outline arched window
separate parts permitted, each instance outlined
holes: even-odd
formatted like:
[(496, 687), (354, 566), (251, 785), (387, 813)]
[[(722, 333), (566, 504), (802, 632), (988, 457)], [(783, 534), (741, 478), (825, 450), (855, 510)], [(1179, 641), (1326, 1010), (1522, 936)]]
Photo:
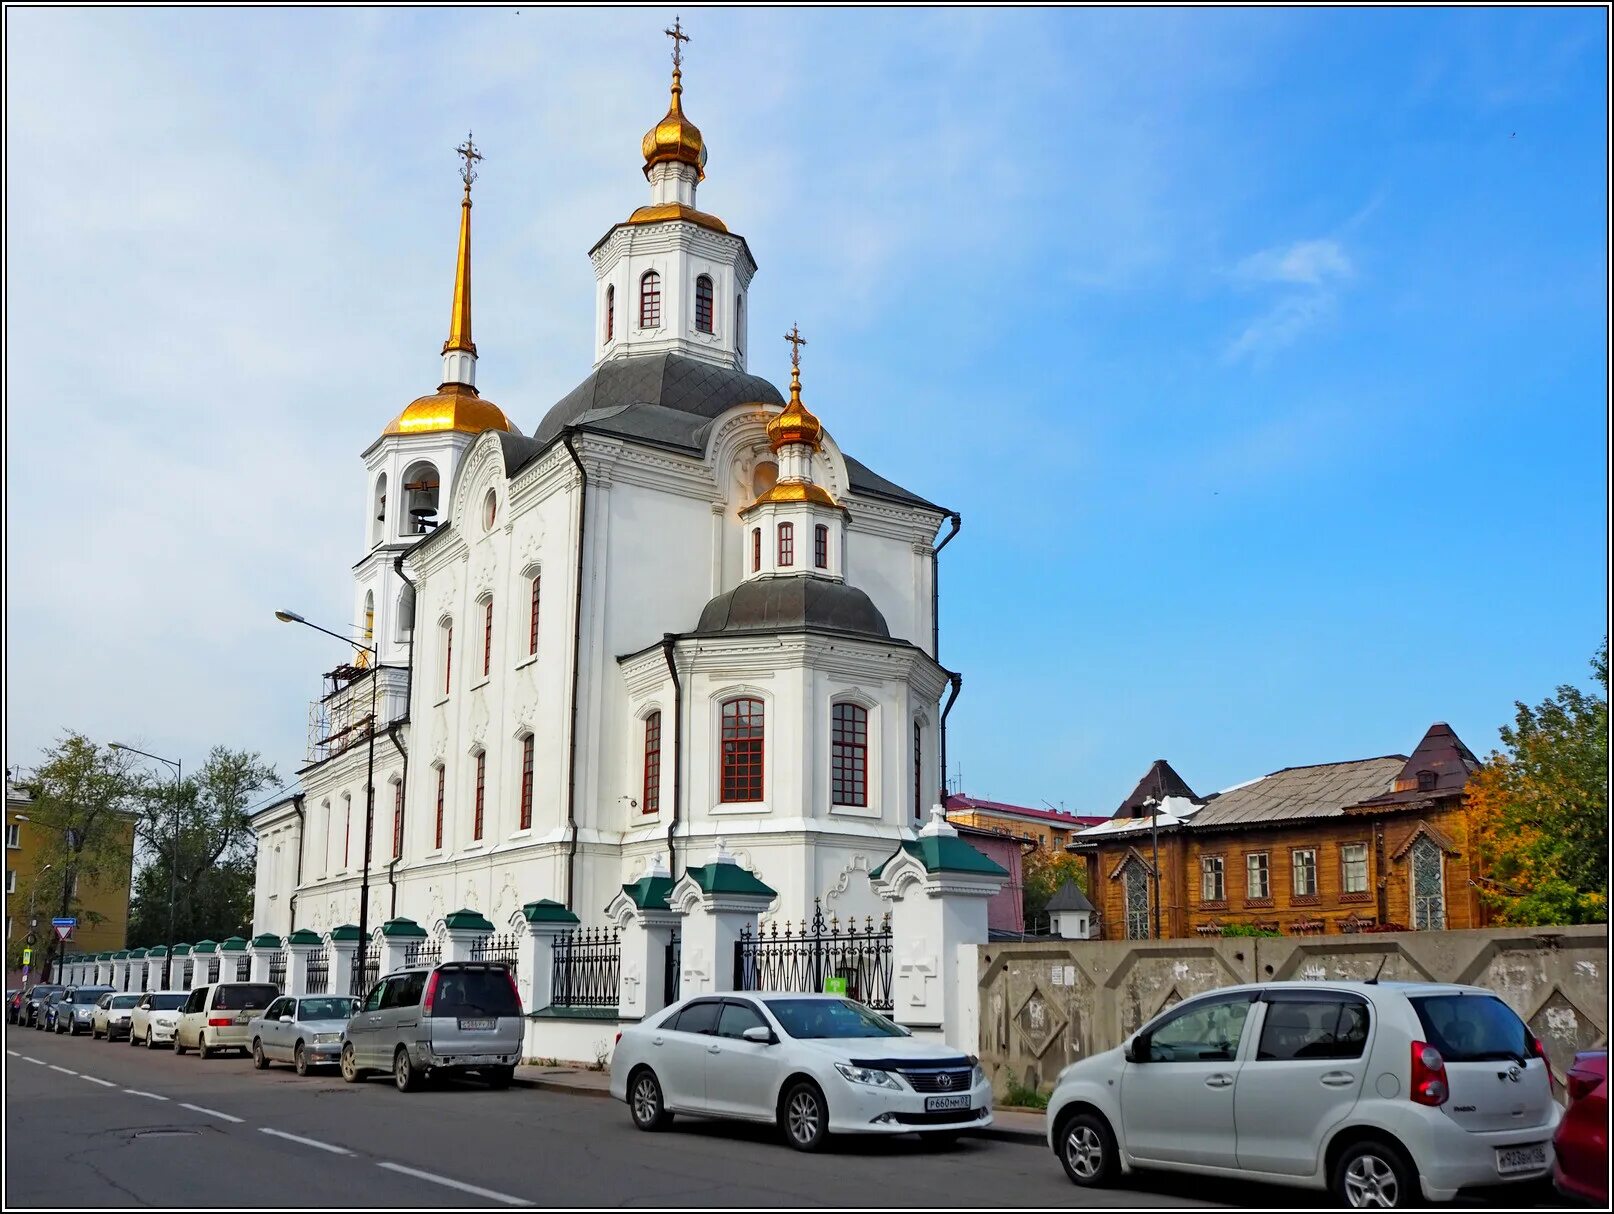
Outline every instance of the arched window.
[[(374, 636), (375, 599), (373, 590), (367, 590), (364, 605), (364, 643), (373, 646)], [(360, 660), (361, 665), (368, 661), (370, 655), (364, 655)]]
[(539, 576), (535, 575), (531, 578), (531, 587), (529, 633), (529, 656), (536, 656), (538, 650), (541, 580)]
[(858, 704), (840, 702), (833, 705), (832, 732), (832, 804), (863, 807), (867, 805), (868, 711)]
[(452, 620), (444, 619), (439, 626), (442, 660), (443, 682), (443, 693), (445, 697), (451, 693), (452, 685), (453, 629)]
[(734, 326), (736, 353), (743, 354), (744, 332), (744, 323), (742, 302), (744, 298), (740, 295), (736, 295), (734, 311)]
[(473, 840), (478, 841), (483, 838), (485, 813), (485, 793), (486, 751), (477, 751), (475, 758), (475, 772)]
[(644, 724), (644, 753), (641, 810), (643, 814), (655, 814), (659, 812), (661, 741), (661, 713), (657, 711), (647, 715)]
[(343, 798), (344, 806), (344, 827), (343, 860), (342, 867), (345, 871), (349, 866), (350, 860), (352, 801), (351, 796), (344, 794)]
[(534, 771), (534, 754), (535, 742), (534, 735), (530, 733), (525, 735), (522, 742), (522, 761), (519, 829), (525, 830), (530, 829), (532, 825), (532, 814)]
[(759, 497), (775, 486), (778, 480), (778, 469), (777, 464), (770, 460), (763, 460), (755, 464), (752, 471), (753, 495)]
[(649, 271), (642, 276), (640, 286), (640, 307), (639, 328), (658, 328), (661, 323), (661, 303), (659, 274), (654, 271)]
[(696, 280), (695, 305), (696, 327), (698, 331), (711, 334), (714, 330), (713, 286), (711, 277), (701, 274)]
[(402, 855), (403, 818), (403, 786), (401, 781), (394, 781), (393, 833), (392, 850), (392, 856), (395, 860)]
[(614, 285), (608, 285), (605, 297), (605, 319), (604, 340), (608, 343), (614, 339)]
[(441, 850), (443, 846), (446, 772), (443, 764), (437, 764), (436, 769), (435, 826), (434, 841), (434, 849)]
[(412, 586), (406, 585), (400, 590), (396, 616), (396, 639), (401, 642), (408, 641), (414, 628), (415, 605), (415, 593)]
[(761, 551), (761, 535), (760, 528), (754, 528), (752, 534), (752, 568), (754, 573), (760, 571)]
[(489, 677), (491, 669), (491, 660), (493, 633), (493, 600), (490, 596), (483, 601), (484, 615), (484, 648), (483, 677)]
[(722, 707), (720, 801), (725, 802), (755, 802), (763, 799), (764, 750), (765, 723), (763, 702), (758, 698), (743, 697), (725, 701)]
[(324, 876), (328, 874), (330, 867), (331, 844), (333, 828), (333, 814), (331, 801), (327, 799), (321, 803), (321, 814), (323, 829), (323, 843), (320, 859), (320, 875)]
[(1413, 924), (1414, 930), (1440, 930), (1445, 929), (1443, 855), (1440, 846), (1426, 835), (1419, 837), (1411, 849)]
[(788, 567), (793, 565), (793, 524), (789, 522), (783, 522), (778, 525), (777, 533), (778, 547), (778, 557), (777, 564), (781, 567)]
[(375, 506), (372, 530), (372, 545), (381, 543), (385, 536), (385, 527), (387, 496), (387, 475), (383, 472), (378, 478), (375, 491)]
[(404, 494), (403, 503), (406, 515), (399, 529), (405, 534), (425, 534), (435, 527), (438, 510), (440, 478), (435, 466), (428, 462), (422, 461), (410, 466), (404, 475)]
[(916, 719), (913, 724), (913, 815), (916, 822), (923, 817), (923, 793), (922, 722)]
[(814, 530), (814, 557), (815, 567), (822, 569), (828, 568), (828, 526), (819, 523)]

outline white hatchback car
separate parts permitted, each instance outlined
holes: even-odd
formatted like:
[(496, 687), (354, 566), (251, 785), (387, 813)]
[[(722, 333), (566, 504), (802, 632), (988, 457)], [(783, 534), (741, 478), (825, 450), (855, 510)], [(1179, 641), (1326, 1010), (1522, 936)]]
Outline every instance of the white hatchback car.
[(129, 1025), (129, 1042), (131, 1046), (145, 1045), (149, 1049), (154, 1049), (160, 1044), (173, 1044), (176, 1039), (180, 1010), (190, 996), (190, 991), (152, 991), (144, 994), (134, 1008)]
[(129, 1033), (132, 1010), (142, 997), (139, 993), (122, 993), (114, 992), (103, 996), (96, 1004), (91, 1021), (91, 1039), (103, 1037), (109, 1042)]
[(684, 1000), (619, 1033), (611, 1067), (611, 1096), (628, 1103), (635, 1125), (646, 1131), (663, 1129), (677, 1112), (778, 1124), (790, 1146), (805, 1151), (820, 1149), (830, 1133), (863, 1134), (917, 1133), (942, 1140), (992, 1123), (992, 1092), (977, 1061), (943, 1044), (915, 1039), (906, 1030), (863, 1005), (838, 995), (747, 992), (707, 995)]
[(1541, 1044), (1518, 1016), (1490, 990), (1433, 984), (1301, 981), (1223, 988), (1175, 1005), (1146, 1024), (1120, 1047), (1075, 1063), (1062, 1072), (1048, 1107), (1049, 1143), (1076, 1184), (1097, 1187), (1139, 1167), (1189, 1171), (1329, 1189), (1342, 1207), (1389, 1207), (1450, 1198), (1463, 1188), (1538, 1179), (1551, 1171), (1553, 1133), (1560, 1117)]

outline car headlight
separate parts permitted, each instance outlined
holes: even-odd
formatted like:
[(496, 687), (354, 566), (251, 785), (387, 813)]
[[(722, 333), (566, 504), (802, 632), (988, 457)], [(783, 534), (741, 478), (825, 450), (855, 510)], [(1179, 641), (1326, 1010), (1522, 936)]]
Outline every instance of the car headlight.
[(324, 1033), (316, 1034), (314, 1038), (315, 1043), (324, 1044), (339, 1042), (342, 1035), (338, 1032), (330, 1032)]
[(904, 1090), (900, 1081), (890, 1072), (878, 1069), (859, 1067), (836, 1062), (835, 1067), (840, 1074), (850, 1082), (857, 1084), (876, 1086), (898, 1091)]

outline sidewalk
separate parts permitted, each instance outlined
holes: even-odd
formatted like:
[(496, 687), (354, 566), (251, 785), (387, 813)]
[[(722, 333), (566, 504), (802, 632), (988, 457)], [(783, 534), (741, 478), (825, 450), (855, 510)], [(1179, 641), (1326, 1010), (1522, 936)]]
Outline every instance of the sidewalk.
[[(516, 1068), (515, 1083), (527, 1087), (585, 1097), (609, 1098), (609, 1070), (593, 1071), (578, 1065), (558, 1064), (553, 1066), (523, 1065)], [(976, 1132), (979, 1137), (1041, 1144), (1046, 1142), (1044, 1114), (1039, 1110), (1007, 1109), (994, 1109), (994, 1122), (992, 1126)]]

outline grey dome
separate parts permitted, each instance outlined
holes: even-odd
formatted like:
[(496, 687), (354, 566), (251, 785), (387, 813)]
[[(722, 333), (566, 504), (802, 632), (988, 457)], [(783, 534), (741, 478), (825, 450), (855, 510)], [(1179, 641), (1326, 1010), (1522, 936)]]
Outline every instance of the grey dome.
[(635, 405), (657, 405), (707, 419), (716, 418), (731, 407), (752, 402), (781, 405), (786, 402), (776, 387), (763, 378), (682, 355), (667, 353), (619, 358), (602, 363), (586, 379), (552, 406), (533, 434), (540, 447), (554, 439), (564, 427), (595, 411)]
[(696, 629), (697, 633), (791, 631), (809, 628), (861, 634), (882, 639), (891, 637), (885, 619), (866, 593), (849, 585), (805, 574), (749, 580), (711, 600), (703, 610)]

